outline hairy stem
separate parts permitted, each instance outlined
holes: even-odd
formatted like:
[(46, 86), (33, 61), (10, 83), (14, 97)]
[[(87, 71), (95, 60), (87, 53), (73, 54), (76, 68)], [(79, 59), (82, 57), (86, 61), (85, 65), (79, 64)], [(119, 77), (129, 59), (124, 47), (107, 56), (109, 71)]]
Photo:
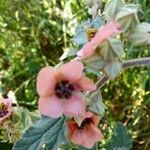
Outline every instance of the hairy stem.
[(148, 58), (144, 58), (134, 59), (128, 60), (122, 63), (123, 70), (124, 69), (125, 69), (133, 67), (137, 67), (150, 65), (150, 57), (146, 57)]
[[(122, 68), (125, 69), (132, 68), (133, 67), (137, 67), (146, 66), (150, 65), (150, 57), (145, 58), (133, 59), (122, 62)], [(106, 75), (103, 76), (97, 81), (96, 86), (97, 84), (97, 89), (95, 90), (99, 89), (104, 86), (109, 79), (110, 78)]]

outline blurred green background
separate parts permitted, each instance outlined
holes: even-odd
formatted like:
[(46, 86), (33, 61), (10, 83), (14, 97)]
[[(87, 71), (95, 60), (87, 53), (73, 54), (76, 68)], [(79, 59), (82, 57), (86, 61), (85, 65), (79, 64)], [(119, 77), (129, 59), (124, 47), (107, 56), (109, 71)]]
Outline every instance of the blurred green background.
[[(75, 34), (75, 29), (78, 24), (89, 17), (86, 7), (83, 0), (0, 0), (0, 95), (7, 98), (8, 92), (14, 93), (20, 106), (22, 106), (32, 111), (37, 109), (37, 105), (38, 97), (35, 86), (37, 73), (39, 72), (40, 68), (46, 65), (55, 65), (59, 62), (59, 58), (67, 48), (73, 45), (72, 38)], [(132, 136), (133, 140), (133, 150), (150, 150), (150, 71), (150, 67), (139, 68), (129, 69), (120, 74), (115, 80), (110, 82), (102, 88), (102, 93), (104, 102), (107, 106), (106, 112), (101, 122), (102, 123), (101, 127), (103, 131), (105, 142), (109, 137), (112, 124), (116, 121), (120, 121), (127, 124), (128, 129)], [(133, 47), (129, 42), (125, 42), (125, 54), (123, 59), (127, 59), (150, 56), (150, 46), (140, 47)], [(126, 2), (132, 2), (136, 4), (139, 3), (139, 9), (140, 7), (139, 16), (141, 21), (145, 21), (150, 23), (150, 0), (126, 0)], [(10, 150), (12, 146), (7, 143), (0, 143), (0, 150)], [(103, 7), (104, 5), (107, 0), (103, 0)]]

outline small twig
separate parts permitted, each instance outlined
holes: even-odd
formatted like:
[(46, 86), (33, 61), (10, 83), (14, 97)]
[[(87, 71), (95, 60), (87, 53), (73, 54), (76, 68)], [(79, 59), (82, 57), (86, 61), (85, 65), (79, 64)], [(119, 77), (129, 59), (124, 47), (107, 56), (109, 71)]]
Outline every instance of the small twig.
[(106, 75), (104, 75), (97, 81), (96, 86), (97, 87), (94, 91), (88, 92), (87, 96), (89, 96), (95, 91), (96, 91), (102, 87), (103, 87), (103, 86), (109, 79), (110, 78)]
[(128, 60), (122, 63), (122, 67), (123, 69), (127, 69), (133, 67), (137, 67), (150, 65), (150, 57), (146, 57), (148, 58), (142, 58), (136, 59)]
[[(125, 69), (126, 69), (134, 67), (146, 66), (150, 65), (150, 57), (145, 58), (133, 59), (125, 61), (122, 63), (122, 68)], [(97, 82), (96, 84), (97, 86), (96, 90), (102, 88), (106, 83), (109, 79), (110, 78), (106, 75), (103, 75)], [(90, 92), (89, 94), (91, 94)]]

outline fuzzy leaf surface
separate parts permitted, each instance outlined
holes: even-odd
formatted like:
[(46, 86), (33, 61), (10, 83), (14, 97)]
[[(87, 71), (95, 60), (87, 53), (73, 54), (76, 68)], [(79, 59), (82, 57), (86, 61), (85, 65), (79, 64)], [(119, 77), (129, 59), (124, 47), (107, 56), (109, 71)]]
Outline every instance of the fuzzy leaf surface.
[(65, 121), (65, 117), (60, 118), (56, 119), (49, 118), (44, 116), (38, 122), (27, 129), (21, 139), (14, 145), (13, 150), (40, 150), (44, 147), (45, 149), (56, 150), (59, 146), (60, 144), (65, 143), (66, 143), (65, 133), (66, 131)]

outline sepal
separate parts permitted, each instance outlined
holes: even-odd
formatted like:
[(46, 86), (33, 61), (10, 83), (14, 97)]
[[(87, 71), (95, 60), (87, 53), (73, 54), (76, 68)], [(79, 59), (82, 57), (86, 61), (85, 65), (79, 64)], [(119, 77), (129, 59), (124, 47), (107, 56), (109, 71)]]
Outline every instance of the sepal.
[(105, 105), (102, 100), (102, 98), (101, 94), (99, 90), (98, 90), (94, 92), (93, 92), (91, 96), (90, 95), (91, 103), (88, 107), (88, 111), (89, 110), (97, 114), (102, 116), (104, 114), (106, 106)]

